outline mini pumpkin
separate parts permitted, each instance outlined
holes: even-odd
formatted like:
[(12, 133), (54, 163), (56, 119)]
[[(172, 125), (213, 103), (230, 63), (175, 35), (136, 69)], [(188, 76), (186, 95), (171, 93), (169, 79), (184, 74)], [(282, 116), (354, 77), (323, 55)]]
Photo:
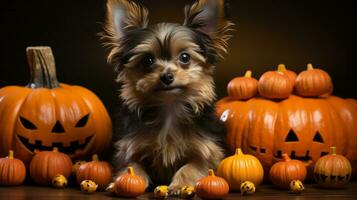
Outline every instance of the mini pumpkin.
[(308, 97), (316, 97), (324, 95), (328, 95), (332, 93), (333, 87), (332, 81), (331, 78), (328, 73), (323, 70), (313, 68), (312, 64), (308, 64), (307, 66), (307, 70), (302, 72), (297, 76), (296, 80), (295, 89), (297, 94), (301, 96)]
[(201, 178), (201, 179), (197, 181), (195, 188), (196, 193), (198, 197), (205, 199), (218, 199), (222, 198), (228, 194), (229, 190), (229, 186), (226, 180), (220, 177), (216, 176), (215, 177), (214, 170), (210, 169), (207, 177)]
[(92, 156), (92, 161), (90, 162), (85, 163), (80, 166), (77, 171), (76, 174), (77, 183), (79, 184), (84, 180), (91, 180), (98, 184), (98, 189), (105, 189), (110, 182), (111, 182), (112, 174), (112, 169), (111, 165), (107, 162), (101, 161), (99, 161), (97, 153)]
[(179, 197), (185, 199), (190, 199), (194, 197), (195, 195), (195, 188), (192, 186), (183, 186), (180, 191), (180, 193)]
[(72, 163), (71, 158), (67, 155), (58, 151), (58, 148), (54, 147), (53, 151), (44, 151), (37, 153), (33, 158), (30, 163), (30, 170), (29, 168), (31, 178), (38, 184), (43, 185), (50, 185), (54, 177), (58, 174), (62, 175), (68, 180), (71, 173), (72, 167)]
[(112, 182), (110, 183), (109, 183), (105, 190), (105, 191), (110, 193), (111, 194), (115, 194), (115, 184), (116, 183)]
[(348, 159), (341, 155), (336, 154), (336, 147), (331, 147), (331, 151), (329, 155), (326, 155), (320, 158), (316, 163), (314, 169), (314, 178), (318, 185), (325, 188), (341, 188), (346, 187), (351, 177), (352, 172), (352, 168), (350, 163)]
[(30, 47), (26, 50), (31, 73), (31, 78), (27, 86), (23, 87), (17, 86), (8, 86), (0, 89), (0, 155), (4, 155), (11, 149), (15, 150), (18, 158), (22, 160), (27, 164), (31, 159), (36, 149), (42, 151), (50, 150), (54, 147), (58, 147), (60, 151), (69, 155), (73, 158), (79, 158), (103, 151), (110, 144), (112, 132), (111, 121), (109, 116), (104, 106), (97, 96), (90, 91), (80, 86), (71, 86), (57, 82), (54, 58), (50, 47)]
[(290, 189), (290, 192), (293, 193), (298, 194), (300, 193), (305, 189), (302, 182), (299, 180), (292, 180), (289, 185)]
[(280, 71), (288, 76), (292, 85), (293, 85), (294, 87), (295, 83), (297, 77), (297, 74), (293, 71), (287, 69), (285, 65), (286, 64), (279, 64), (278, 67), (278, 71)]
[(254, 184), (255, 183), (253, 183), (249, 181), (246, 181), (242, 183), (240, 187), (241, 194), (244, 195), (251, 194), (255, 193), (256, 188)]
[(167, 185), (162, 185), (158, 186), (155, 188), (153, 194), (155, 199), (156, 198), (167, 198), (169, 195), (169, 189)]
[(8, 156), (4, 158), (0, 158), (0, 185), (11, 186), (19, 185), (23, 183), (25, 179), (26, 175), (26, 169), (24, 164), (21, 160), (14, 158), (14, 151), (10, 150)]
[(284, 69), (280, 67), (278, 70), (265, 72), (260, 78), (258, 84), (258, 90), (260, 95), (266, 98), (273, 99), (283, 99), (288, 98), (291, 94), (294, 88), (294, 86), (290, 77), (285, 73), (284, 74)]
[(115, 191), (116, 195), (123, 197), (136, 197), (144, 193), (146, 188), (146, 185), (144, 179), (139, 176), (135, 174), (134, 170), (132, 167), (128, 167), (127, 172), (119, 176), (115, 181)]
[(264, 175), (264, 171), (262, 166), (258, 159), (252, 155), (244, 154), (240, 148), (237, 148), (235, 154), (222, 160), (218, 167), (218, 172), (217, 170), (218, 175), (225, 179), (229, 184), (230, 189), (233, 191), (239, 191), (242, 183), (246, 181), (251, 181), (257, 186), (262, 182)]
[(285, 152), (282, 156), (283, 160), (278, 162), (274, 164), (270, 170), (269, 175), (269, 177), (272, 183), (276, 186), (280, 188), (284, 188), (288, 190), (290, 182), (294, 180), (300, 180), (302, 183), (305, 179), (307, 174), (306, 166), (302, 161), (291, 159)]
[(80, 188), (82, 192), (88, 193), (90, 194), (95, 193), (98, 187), (98, 186), (94, 181), (90, 180), (83, 180), (80, 184)]
[(52, 180), (52, 186), (56, 187), (57, 188), (63, 188), (67, 186), (68, 185), (68, 181), (67, 180), (63, 175), (59, 174), (55, 176)]
[(244, 77), (237, 77), (231, 80), (228, 84), (227, 88), (228, 96), (233, 99), (240, 100), (248, 99), (253, 97), (257, 94), (258, 88), (258, 81), (254, 78), (252, 78), (252, 72), (249, 70), (246, 72)]

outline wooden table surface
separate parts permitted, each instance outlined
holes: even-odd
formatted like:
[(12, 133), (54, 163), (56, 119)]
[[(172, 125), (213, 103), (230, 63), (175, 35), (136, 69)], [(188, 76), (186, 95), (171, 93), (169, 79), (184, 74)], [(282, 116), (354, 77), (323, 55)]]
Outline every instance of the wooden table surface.
[[(285, 190), (279, 190), (270, 185), (261, 185), (255, 194), (248, 196), (241, 196), (240, 193), (230, 193), (225, 199), (229, 200), (238, 199), (247, 199), (251, 200), (262, 199), (267, 200), (272, 199), (277, 200), (294, 199), (298, 200), (311, 199), (323, 199), (327, 200), (334, 199), (357, 199), (357, 182), (349, 183), (349, 187), (345, 189), (334, 190), (322, 189), (317, 188), (313, 185), (305, 184), (305, 191), (301, 194), (291, 194)], [(30, 186), (19, 186), (15, 187), (0, 187), (0, 200), (23, 200), (27, 199), (32, 200), (49, 200), (53, 199), (64, 200), (79, 200), (83, 199), (90, 200), (105, 200), (114, 199), (119, 200), (120, 198), (111, 196), (105, 192), (98, 192), (94, 194), (85, 194), (81, 192), (76, 188), (57, 189), (48, 187)], [(137, 198), (140, 199), (152, 199), (152, 193), (147, 193)], [(168, 200), (173, 199), (179, 200), (176, 198), (168, 198)], [(195, 199), (199, 199), (197, 196)]]

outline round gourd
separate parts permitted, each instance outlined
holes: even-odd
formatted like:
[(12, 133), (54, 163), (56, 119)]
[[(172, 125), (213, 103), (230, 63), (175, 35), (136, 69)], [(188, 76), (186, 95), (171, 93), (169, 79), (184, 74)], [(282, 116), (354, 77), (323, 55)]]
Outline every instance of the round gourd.
[(112, 130), (110, 118), (104, 106), (97, 96), (85, 88), (78, 86), (72, 86), (60, 83), (57, 80), (53, 55), (50, 47), (28, 47), (27, 54), (31, 74), (31, 78), (27, 86), (23, 87), (19, 86), (8, 86), (0, 89), (0, 156), (5, 155), (12, 148), (16, 153), (18, 158), (22, 160), (27, 164), (31, 160), (35, 150), (45, 151), (57, 146), (61, 152), (63, 152), (75, 159), (82, 158), (102, 151), (110, 145)]
[(283, 159), (283, 160), (278, 162), (274, 164), (270, 170), (269, 175), (269, 177), (272, 183), (276, 186), (280, 188), (288, 189), (289, 187), (290, 182), (294, 180), (298, 180), (302, 182), (304, 182), (305, 179), (307, 174), (306, 166), (305, 165), (302, 161), (290, 159), (290, 158), (287, 153), (282, 155)]
[(8, 156), (4, 158), (0, 158), (0, 185), (11, 186), (19, 185), (23, 183), (25, 179), (26, 175), (26, 169), (24, 164), (21, 160), (14, 158), (14, 152), (10, 149)]
[(235, 154), (222, 160), (218, 167), (218, 172), (217, 170), (218, 175), (226, 180), (229, 184), (230, 189), (233, 191), (239, 191), (240, 187), (243, 182), (248, 181), (253, 182), (257, 186), (262, 182), (264, 175), (263, 167), (262, 166), (258, 159), (251, 155), (245, 154), (238, 147)]
[(254, 78), (250, 77), (252, 76), (252, 72), (249, 70), (246, 72), (244, 77), (237, 77), (231, 80), (228, 84), (227, 88), (228, 96), (233, 99), (238, 100), (243, 100), (248, 99), (253, 97), (257, 94), (258, 88), (258, 81)]
[(218, 199), (222, 198), (228, 194), (229, 190), (229, 186), (225, 179), (215, 176), (214, 171), (210, 169), (207, 177), (201, 178), (196, 184), (195, 189), (197, 196), (203, 199)]
[(283, 68), (279, 67), (278, 70), (265, 72), (260, 78), (258, 84), (258, 90), (260, 95), (266, 98), (273, 99), (283, 99), (288, 98), (291, 94), (294, 88), (294, 85), (293, 85), (290, 77), (285, 73)]
[(301, 96), (308, 97), (316, 97), (324, 95), (328, 95), (332, 93), (333, 87), (332, 81), (331, 78), (328, 73), (323, 70), (319, 69), (314, 69), (311, 63), (307, 65), (307, 70), (302, 72), (297, 76), (296, 80), (295, 89), (297, 94)]
[(341, 155), (336, 154), (336, 147), (331, 147), (331, 153), (320, 158), (316, 163), (314, 169), (314, 178), (318, 185), (325, 188), (341, 188), (346, 187), (351, 177), (352, 173), (352, 168), (350, 163), (348, 159)]
[(297, 74), (293, 71), (286, 69), (286, 66), (283, 64), (279, 64), (278, 67), (278, 71), (280, 71), (287, 75), (289, 77), (290, 81), (293, 86), (295, 85), (296, 77), (297, 79)]
[(71, 173), (72, 167), (72, 162), (70, 157), (65, 154), (58, 151), (58, 148), (54, 147), (53, 151), (44, 151), (37, 153), (33, 158), (30, 163), (30, 170), (29, 168), (31, 178), (33, 179), (35, 183), (42, 185), (51, 185), (51, 182), (56, 175), (60, 174), (64, 176), (68, 180)]
[(132, 167), (128, 167), (127, 173), (125, 173), (119, 176), (115, 181), (115, 190), (114, 188), (116, 195), (117, 195), (121, 197), (136, 197), (143, 194), (145, 191), (146, 187), (144, 179), (139, 176), (135, 174), (134, 170)]
[(111, 181), (112, 175), (112, 169), (111, 165), (107, 162), (101, 161), (99, 161), (97, 154), (92, 155), (92, 160), (93, 161), (82, 164), (78, 169), (76, 173), (76, 179), (78, 184), (79, 184), (84, 180), (91, 180), (98, 184), (98, 189), (102, 190), (106, 188)]

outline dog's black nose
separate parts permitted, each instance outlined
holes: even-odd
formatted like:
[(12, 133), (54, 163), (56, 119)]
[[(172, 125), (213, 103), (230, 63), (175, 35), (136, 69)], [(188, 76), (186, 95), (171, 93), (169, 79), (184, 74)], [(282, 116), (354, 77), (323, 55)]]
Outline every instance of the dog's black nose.
[(174, 75), (170, 72), (162, 74), (161, 73), (160, 79), (162, 83), (166, 85), (170, 85), (174, 80)]

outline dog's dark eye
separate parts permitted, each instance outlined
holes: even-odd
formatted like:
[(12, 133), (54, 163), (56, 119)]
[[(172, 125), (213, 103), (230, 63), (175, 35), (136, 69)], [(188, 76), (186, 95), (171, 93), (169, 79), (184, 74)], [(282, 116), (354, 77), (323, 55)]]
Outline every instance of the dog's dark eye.
[(148, 55), (146, 56), (142, 59), (142, 64), (145, 68), (149, 68), (153, 65), (155, 61), (153, 57), (154, 56)]
[(180, 57), (178, 58), (180, 63), (183, 64), (189, 64), (191, 57), (188, 53), (182, 53), (178, 56)]

